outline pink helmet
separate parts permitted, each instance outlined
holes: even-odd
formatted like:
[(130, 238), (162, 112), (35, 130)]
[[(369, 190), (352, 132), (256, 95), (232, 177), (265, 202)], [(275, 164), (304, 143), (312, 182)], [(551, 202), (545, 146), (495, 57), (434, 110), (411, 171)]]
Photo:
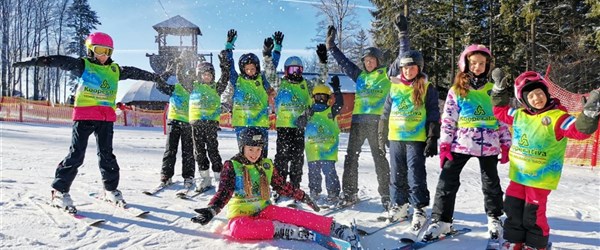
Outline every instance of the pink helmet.
[(109, 47), (114, 49), (113, 42), (112, 38), (107, 34), (106, 33), (98, 32), (94, 32), (87, 37), (85, 41), (85, 46), (90, 50), (93, 45), (97, 45)]
[(474, 52), (480, 52), (484, 53), (488, 55), (490, 59), (487, 64), (486, 71), (487, 72), (489, 72), (491, 67), (491, 62), (492, 54), (490, 50), (484, 45), (478, 44), (474, 44), (467, 46), (464, 51), (460, 54), (458, 61), (458, 66), (460, 71), (466, 74), (468, 70), (467, 65), (468, 60), (467, 55)]
[(531, 83), (540, 83), (548, 89), (549, 84), (547, 82), (540, 74), (534, 71), (526, 71), (518, 76), (515, 80), (515, 85), (514, 83), (515, 91), (515, 96), (517, 97), (518, 101), (524, 104), (526, 103), (523, 94), (523, 88)]

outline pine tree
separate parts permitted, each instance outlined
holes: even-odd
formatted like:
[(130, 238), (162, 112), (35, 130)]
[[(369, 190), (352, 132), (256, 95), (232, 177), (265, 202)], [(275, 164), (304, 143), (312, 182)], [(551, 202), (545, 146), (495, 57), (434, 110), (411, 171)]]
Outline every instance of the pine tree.
[(71, 29), (71, 41), (66, 49), (70, 53), (76, 54), (81, 57), (86, 56), (86, 50), (84, 44), (86, 38), (96, 26), (101, 24), (95, 11), (91, 10), (87, 0), (74, 0), (72, 5), (68, 9), (68, 16), (66, 22), (66, 26)]

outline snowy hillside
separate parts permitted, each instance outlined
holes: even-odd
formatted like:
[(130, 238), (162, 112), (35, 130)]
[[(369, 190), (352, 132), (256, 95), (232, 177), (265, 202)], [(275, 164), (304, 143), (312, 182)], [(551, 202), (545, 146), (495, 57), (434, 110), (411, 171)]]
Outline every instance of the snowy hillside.
[[(50, 186), (56, 165), (67, 154), (72, 130), (69, 126), (12, 123), (2, 122), (0, 126), (1, 171), (0, 176), (0, 249), (96, 249), (100, 248), (137, 249), (322, 249), (317, 245), (303, 242), (276, 240), (259, 242), (255, 241), (242, 242), (229, 239), (213, 231), (221, 229), (225, 221), (223, 212), (207, 226), (192, 223), (189, 218), (195, 215), (192, 209), (205, 206), (214, 191), (191, 200), (183, 200), (175, 197), (175, 189), (182, 185), (181, 162), (177, 162), (175, 180), (179, 181), (177, 185), (153, 197), (142, 194), (142, 190), (150, 188), (158, 184), (165, 139), (161, 128), (138, 128), (116, 127), (114, 137), (114, 151), (121, 169), (120, 189), (126, 201), (135, 207), (151, 211), (149, 215), (143, 218), (132, 217), (107, 205), (99, 203), (88, 196), (88, 192), (99, 192), (102, 188), (97, 162), (95, 139), (91, 136), (84, 165), (80, 169), (70, 192), (77, 207), (84, 216), (99, 219), (106, 219), (106, 223), (96, 227), (87, 227), (45, 204), (50, 200)], [(550, 239), (556, 249), (600, 249), (600, 168), (566, 166), (558, 190), (550, 194), (548, 209), (549, 222), (552, 229)], [(484, 213), (478, 162), (472, 159), (462, 172), (462, 183), (457, 199), (455, 218), (455, 228), (470, 227), (473, 231), (458, 238), (437, 243), (426, 249), (484, 249), (486, 242), (486, 217)], [(333, 215), (338, 222), (347, 223), (355, 218), (362, 228), (373, 229), (384, 224), (374, 219), (382, 212), (377, 191), (377, 182), (369, 147), (365, 145), (360, 160), (360, 195), (373, 198), (354, 207)], [(388, 249), (400, 246), (398, 240), (408, 225), (402, 224), (362, 239), (363, 245), (369, 249)], [(221, 153), (224, 159), (228, 159), (238, 151), (234, 133), (230, 131), (221, 131), (219, 135)], [(439, 172), (439, 159), (435, 157), (427, 160), (428, 179), (429, 189), (433, 198)], [(508, 185), (507, 165), (499, 165), (503, 189)], [(341, 141), (340, 159), (344, 158), (348, 135), (343, 133)], [(269, 155), (273, 157), (275, 153), (275, 132), (270, 135)], [(306, 166), (302, 186), (307, 191)], [(338, 173), (343, 173), (342, 162), (338, 162)]]

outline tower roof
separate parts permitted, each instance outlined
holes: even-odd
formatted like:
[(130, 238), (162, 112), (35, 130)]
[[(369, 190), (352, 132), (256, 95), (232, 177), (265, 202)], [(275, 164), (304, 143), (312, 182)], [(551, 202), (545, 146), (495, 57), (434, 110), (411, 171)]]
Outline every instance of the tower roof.
[(202, 35), (199, 27), (179, 15), (178, 15), (152, 26), (157, 32), (172, 35)]

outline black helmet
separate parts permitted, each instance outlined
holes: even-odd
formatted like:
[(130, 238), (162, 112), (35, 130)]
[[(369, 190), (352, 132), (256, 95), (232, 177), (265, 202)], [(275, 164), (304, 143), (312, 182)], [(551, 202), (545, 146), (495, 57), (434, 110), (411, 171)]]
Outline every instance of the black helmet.
[[(256, 79), (256, 78), (260, 73), (260, 63), (259, 59), (255, 54), (251, 53), (247, 53), (242, 55), (239, 60), (239, 69), (241, 73), (242, 76), (247, 79)], [(253, 76), (247, 76), (245, 72), (244, 71), (244, 66), (248, 64), (254, 64), (256, 67), (256, 74)]]
[(265, 140), (264, 136), (261, 130), (257, 128), (251, 127), (247, 128), (246, 128), (240, 132), (239, 136), (240, 152), (244, 153), (243, 152), (244, 145), (245, 146), (252, 146), (263, 147)]
[(375, 57), (378, 61), (378, 65), (381, 65), (383, 60), (383, 53), (378, 48), (372, 47), (367, 47), (369, 48), (365, 48), (363, 52), (361, 57), (361, 61), (364, 60), (365, 57), (370, 56)]
[(419, 51), (413, 50), (408, 50), (410, 51), (403, 52), (400, 57), (399, 66), (400, 67), (415, 65), (419, 66), (419, 71), (420, 73), (423, 69), (424, 65), (424, 60), (422, 55)]

